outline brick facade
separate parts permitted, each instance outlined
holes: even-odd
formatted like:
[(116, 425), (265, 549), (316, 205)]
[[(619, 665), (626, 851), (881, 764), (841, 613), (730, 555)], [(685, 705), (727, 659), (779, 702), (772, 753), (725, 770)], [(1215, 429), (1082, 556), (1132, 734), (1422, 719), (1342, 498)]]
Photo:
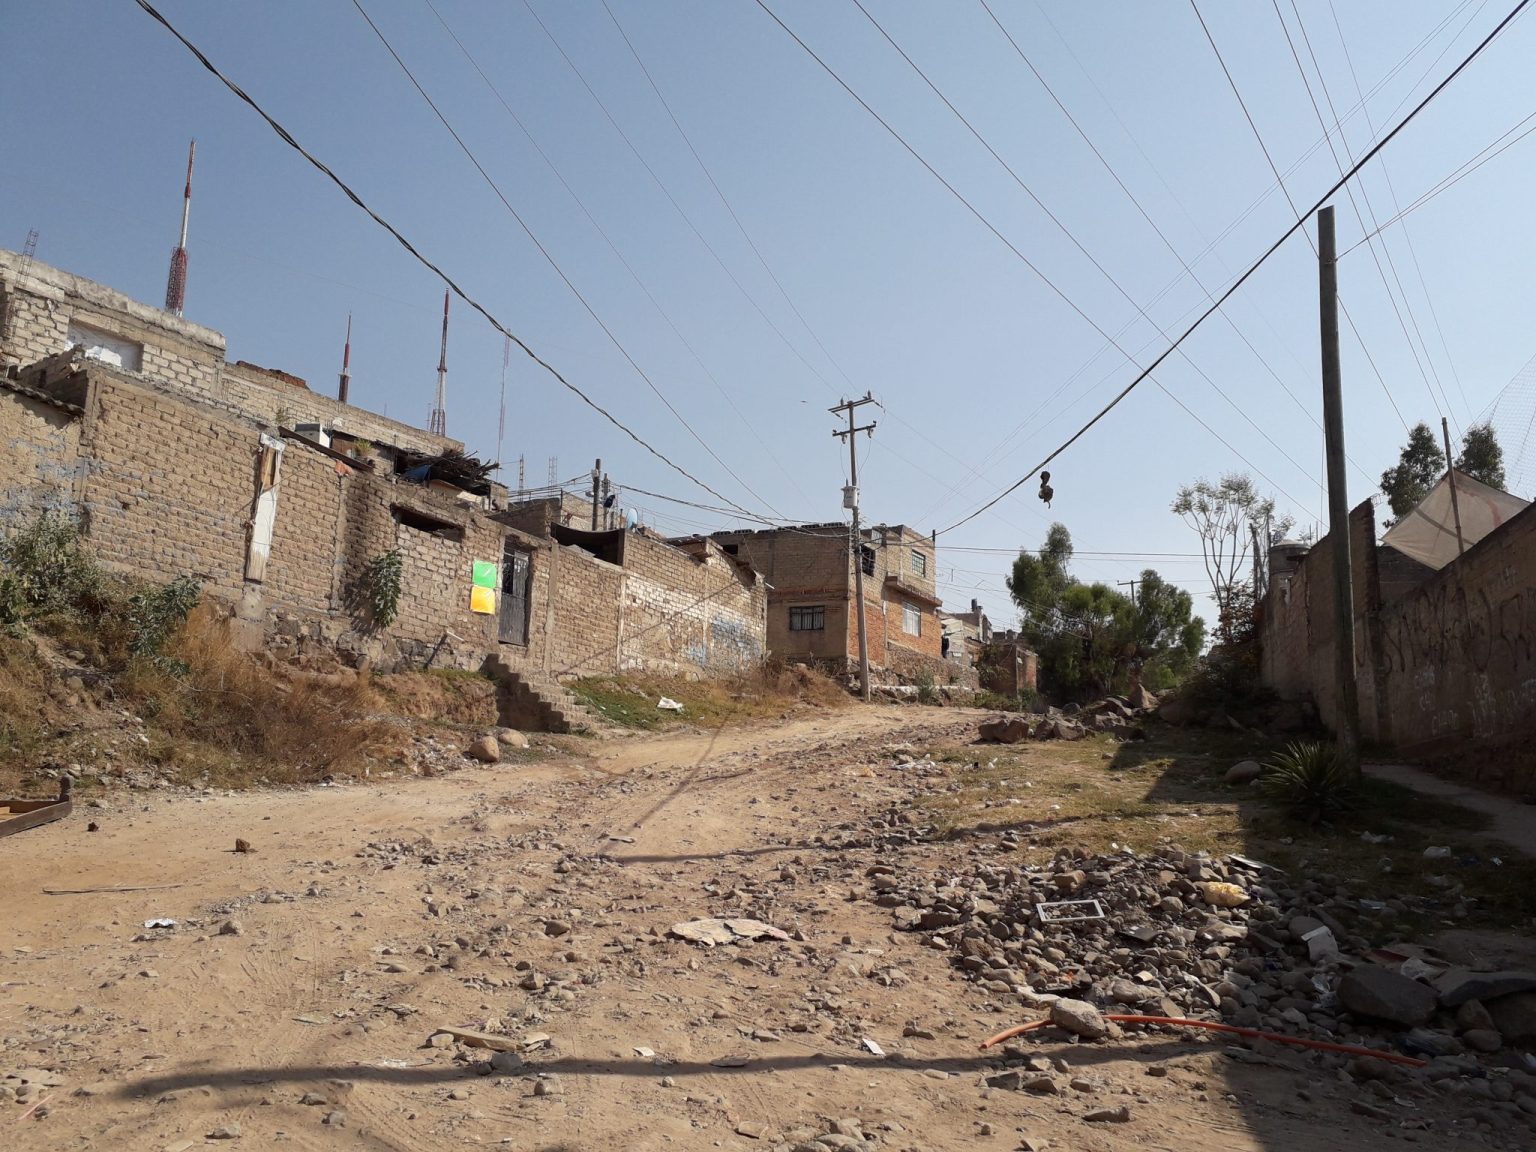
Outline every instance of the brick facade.
[[(769, 585), (767, 644), (772, 653), (790, 659), (827, 663), (841, 672), (858, 666), (858, 622), (854, 562), (850, 554), (848, 528), (837, 523), (747, 532), (715, 533), (710, 538), (761, 573)], [(963, 667), (942, 660), (942, 628), (937, 611), (941, 603), (936, 593), (936, 548), (932, 539), (901, 525), (865, 529), (860, 554), (865, 568), (863, 609), (871, 667), (899, 680), (911, 680), (931, 673), (938, 682), (959, 682), (968, 678)], [(807, 620), (805, 610), (821, 608), (821, 629), (792, 628), (792, 622)]]
[(74, 504), (80, 428), (79, 410), (34, 390), (23, 390), (0, 381), (0, 512), (0, 524), (17, 521), (46, 509), (66, 508)]
[[(1536, 506), (1529, 507), (1438, 572), (1403, 567), (1393, 549), (1375, 544), (1374, 512), (1368, 501), (1351, 513), (1357, 682), (1363, 735), (1403, 754), (1438, 761), (1481, 784), (1520, 794), (1536, 794)], [(1288, 573), (1275, 573), (1263, 603), (1261, 622), (1262, 668), (1265, 681), (1284, 698), (1311, 698), (1329, 727), (1336, 724), (1331, 538), (1324, 538)]]

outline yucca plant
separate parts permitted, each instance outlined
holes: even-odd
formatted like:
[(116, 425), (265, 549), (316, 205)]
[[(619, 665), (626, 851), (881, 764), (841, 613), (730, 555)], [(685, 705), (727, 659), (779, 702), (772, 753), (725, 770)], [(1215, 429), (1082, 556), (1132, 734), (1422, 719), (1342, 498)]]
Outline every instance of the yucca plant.
[(1317, 742), (1296, 742), (1266, 762), (1264, 771), (1257, 781), (1262, 794), (1284, 807), (1293, 815), (1313, 823), (1343, 814), (1355, 806), (1359, 799), (1358, 780), (1340, 758), (1334, 746)]

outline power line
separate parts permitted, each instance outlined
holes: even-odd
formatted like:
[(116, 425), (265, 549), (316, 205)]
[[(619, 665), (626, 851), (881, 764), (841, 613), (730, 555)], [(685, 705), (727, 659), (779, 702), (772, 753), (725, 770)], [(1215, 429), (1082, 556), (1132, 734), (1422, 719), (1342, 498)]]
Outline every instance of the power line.
[[(432, 99), (393, 46), (362, 6), (361, 0), (352, 0), (354, 6), (430, 108), (526, 235), (619, 352), (668, 410), (711, 457), (753, 497), (774, 511), (771, 505), (735, 473), (730, 467), (696, 431), (663, 393), (565, 272), (505, 195), (474, 153)], [(716, 496), (742, 511), (747, 510), (715, 491)]]
[[(1430, 357), (1422, 329), (1414, 312), (1389, 247), (1383, 242), (1382, 247), (1403, 305), (1400, 309), (1374, 243), (1370, 246), (1374, 262), (1412, 356), (1439, 415), (1445, 415), (1451, 407), (1438, 371)], [(1342, 173), (1344, 165), (1314, 94), (1309, 77), (1297, 51), (1277, 0), (1271, 0), (1272, 7), (1279, 21), (1294, 63), (1301, 78), (1311, 106), (1328, 142), (1329, 152), (1338, 170)], [(1345, 146), (1345, 156), (1349, 155), (1348, 145), (1324, 77), (1299, 14), (1293, 2), (1303, 39), (1341, 139)], [(1355, 192), (1355, 186), (1349, 185), (1345, 190), (1362, 232), (1367, 230)], [(1377, 222), (1377, 216), (1365, 183), (1360, 181), (1359, 191), (1374, 226)], [(1440, 388), (1440, 399), (1435, 399), (1435, 385)], [(1407, 322), (1403, 316), (1404, 308), (1408, 312)], [(1412, 334), (1407, 330), (1410, 322), (1413, 328)], [(1418, 346), (1413, 342), (1416, 334), (1418, 338)], [(1419, 352), (1420, 347), (1424, 354), (1422, 361)], [(1450, 415), (1453, 422), (1455, 418), (1453, 410)]]
[[(1536, 131), (1536, 124), (1530, 124), (1536, 117), (1535, 111), (1506, 131), (1426, 192), (1385, 222), (1374, 232), (1364, 237), (1340, 254), (1341, 258), (1392, 226), (1440, 195), (1485, 164), (1531, 134)], [(1526, 128), (1517, 136), (1513, 135), (1522, 128)], [(1515, 137), (1504, 142), (1510, 135)]]
[(732, 502), (654, 447), (597, 403), (551, 364), (536, 353), (527, 342), (509, 329), (475, 298), (471, 296), (438, 265), (424, 255), (394, 226), (376, 212), (328, 166), (300, 144), (294, 136), (270, 115), (236, 83), (223, 74), (207, 56), (146, 0), (134, 0), (141, 9), (160, 24), (194, 56), (203, 67), (237, 97), (259, 115), (278, 136), (328, 179), (352, 202), (397, 241), (405, 251), (442, 281), (445, 286), (485, 319), (495, 330), (513, 341), (525, 355), (585, 404), (653, 456), (700, 488), (728, 504)]
[[(1465, 390), (1449, 346), (1410, 231), (1406, 227), (1403, 233), (1424, 298), (1429, 307), (1446, 362), (1450, 368), (1469, 418), (1472, 414)], [(1330, 15), (1357, 97), (1363, 97), (1358, 74), (1333, 0), (1329, 0)], [(1383, 161), (1382, 171), (1395, 211), (1401, 211), (1401, 206), (1388, 165)], [(1374, 136), (1375, 126), (1367, 105), (1363, 110), (1369, 134)], [(1295, 0), (1290, 1), (1305, 40), (1306, 30)], [(1349, 146), (1343, 123), (1335, 119), (1347, 152)], [(1313, 55), (1314, 65), (1321, 80), (1322, 74)], [(1312, 48), (1308, 39), (1309, 55)]]
[(1020, 487), (1081, 437), (1115, 407), (1257, 271), (1289, 237), (1302, 228), (1311, 215), (1383, 149), (1477, 57), (1509, 23), (1526, 8), (1531, 0), (1521, 0), (1483, 40), (1401, 120), (1367, 152), (1303, 214), (1298, 217), (1172, 344), (1144, 369), (1081, 428), (1015, 483), (960, 520), (941, 531), (948, 532), (980, 515)]
[[(623, 266), (711, 383), (750, 431), (751, 423), (676, 324), (545, 150), (505, 98), (431, 0), (424, 0), (428, 7), (500, 104)], [(809, 500), (792, 473), (781, 463), (766, 442), (761, 441), (764, 451), (804, 499)], [(777, 511), (769, 503), (742, 482), (744, 487), (773, 511)]]
[[(1063, 290), (1035, 264), (984, 214), (952, 183), (941, 173), (853, 88), (833, 69), (796, 33), (762, 0), (755, 0), (759, 7), (766, 13), (841, 87), (867, 112), (911, 155), (936, 179), (990, 232), (1001, 242), (1060, 299), (1064, 302), (1106, 340), (1110, 342), (1115, 348), (1132, 366), (1136, 366), (1135, 360), (1118, 342), (1113, 336), (1101, 326)], [(1112, 283), (1119, 289), (1118, 283), (1082, 248), (1068, 230), (1067, 235), (1078, 247)], [(1217, 435), (1218, 439), (1248, 464), (1262, 475), (1263, 473), (1227, 442)], [(939, 93), (941, 98), (969, 128), (969, 122)], [(1035, 198), (1036, 202), (1058, 226), (1067, 231), (1054, 216)], [(1214, 430), (1199, 417), (1194, 416), (1198, 423), (1214, 434)], [(1012, 171), (994, 150), (993, 154), (1012, 175)], [(884, 30), (874, 21), (872, 16), (868, 18), (884, 35)], [(1179, 401), (1179, 406), (1193, 416), (1193, 412)], [(913, 66), (926, 81), (928, 79), (914, 63)], [(1015, 176), (1016, 181), (1028, 192), (1028, 188)], [(1165, 387), (1159, 384), (1163, 391), (1172, 397)], [(911, 61), (903, 51), (902, 56), (907, 59), (910, 65)], [(974, 129), (970, 130), (981, 139)], [(1296, 504), (1295, 498), (1287, 496)], [(1273, 481), (1267, 481), (1278, 488)], [(934, 87), (929, 80), (930, 87)], [(1126, 295), (1122, 288), (1122, 295)], [(896, 50), (901, 51), (898, 45)], [(861, 12), (864, 10), (860, 4)], [(1032, 199), (1034, 193), (1030, 192)], [(865, 11), (865, 16), (870, 15)], [(985, 146), (985, 140), (981, 140)], [(1150, 323), (1150, 317), (1146, 317)], [(1259, 429), (1262, 435), (1266, 435)], [(893, 39), (891, 43), (895, 46)], [(1218, 392), (1222, 391), (1217, 387)], [(938, 92), (936, 86), (934, 90)], [(885, 37), (890, 40), (889, 36)]]

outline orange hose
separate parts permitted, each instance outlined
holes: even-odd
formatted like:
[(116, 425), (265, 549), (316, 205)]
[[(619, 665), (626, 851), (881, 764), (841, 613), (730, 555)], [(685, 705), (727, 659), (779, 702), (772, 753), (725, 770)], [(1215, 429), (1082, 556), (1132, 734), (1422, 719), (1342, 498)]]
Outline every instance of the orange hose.
[[(1339, 1044), (1208, 1021), (1157, 1016), (1110, 1014), (1103, 1018), (1114, 1023), (1191, 1027), (1324, 1051), (1375, 1058), (1415, 1068), (1425, 1066), (1426, 1061), (1407, 1056), (1359, 1046)], [(1008, 1029), (985, 1040), (980, 1047), (986, 1049), (1016, 1036), (1048, 1026), (1050, 1020), (1037, 1020)]]

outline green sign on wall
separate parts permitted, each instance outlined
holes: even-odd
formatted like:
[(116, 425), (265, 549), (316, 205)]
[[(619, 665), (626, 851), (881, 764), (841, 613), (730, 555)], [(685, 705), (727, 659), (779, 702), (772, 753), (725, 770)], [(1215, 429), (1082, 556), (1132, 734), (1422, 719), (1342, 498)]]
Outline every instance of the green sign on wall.
[(472, 564), (472, 586), (482, 588), (495, 589), (497, 585), (497, 565), (493, 562), (474, 560)]

